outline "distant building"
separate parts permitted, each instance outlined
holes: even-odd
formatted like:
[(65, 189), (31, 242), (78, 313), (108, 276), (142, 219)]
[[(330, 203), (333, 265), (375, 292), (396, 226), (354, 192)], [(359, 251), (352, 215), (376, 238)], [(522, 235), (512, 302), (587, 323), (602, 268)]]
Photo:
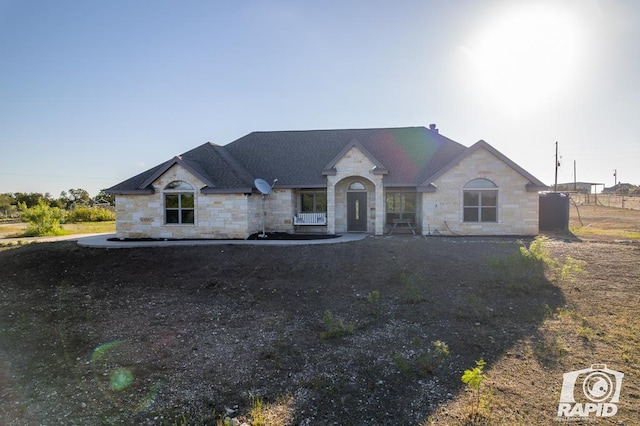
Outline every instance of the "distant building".
[(557, 186), (557, 191), (562, 192), (576, 192), (583, 193), (587, 194), (597, 192), (593, 190), (600, 186), (604, 187), (604, 183), (579, 182), (572, 182), (568, 183), (559, 183)]
[(603, 189), (602, 193), (609, 194), (615, 194), (620, 193), (624, 194), (628, 193), (635, 188), (635, 186), (629, 183), (619, 183), (614, 186), (606, 188)]

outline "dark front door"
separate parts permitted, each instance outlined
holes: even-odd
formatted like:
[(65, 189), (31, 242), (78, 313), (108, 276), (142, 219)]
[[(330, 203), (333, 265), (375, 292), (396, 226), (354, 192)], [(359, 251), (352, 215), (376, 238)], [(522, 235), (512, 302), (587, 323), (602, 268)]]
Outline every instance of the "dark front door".
[(367, 232), (367, 192), (347, 192), (347, 230), (350, 232)]

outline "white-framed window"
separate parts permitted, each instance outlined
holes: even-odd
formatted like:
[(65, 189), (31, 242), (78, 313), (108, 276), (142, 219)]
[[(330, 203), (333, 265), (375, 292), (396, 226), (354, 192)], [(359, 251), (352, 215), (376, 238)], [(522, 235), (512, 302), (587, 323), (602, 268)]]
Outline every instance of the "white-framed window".
[(171, 182), (165, 186), (164, 191), (165, 213), (165, 224), (195, 224), (195, 191), (193, 187), (186, 182), (179, 180)]
[(324, 192), (318, 191), (305, 191), (300, 194), (300, 212), (305, 213), (327, 213), (327, 194), (325, 190)]
[(395, 220), (409, 220), (413, 223), (415, 223), (416, 211), (416, 192), (387, 192), (385, 199), (386, 203), (386, 224), (393, 224)]
[(498, 187), (492, 181), (482, 178), (478, 178), (468, 182), (463, 189), (463, 222), (497, 222), (498, 214)]

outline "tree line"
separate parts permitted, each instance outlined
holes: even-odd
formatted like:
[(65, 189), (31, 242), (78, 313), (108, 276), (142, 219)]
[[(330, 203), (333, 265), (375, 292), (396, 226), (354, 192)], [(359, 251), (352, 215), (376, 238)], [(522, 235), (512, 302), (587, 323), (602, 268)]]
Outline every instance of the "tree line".
[(105, 190), (101, 190), (96, 196), (91, 197), (88, 191), (80, 188), (75, 189), (73, 188), (66, 191), (62, 191), (59, 197), (55, 198), (49, 193), (28, 193), (20, 192), (0, 194), (0, 215), (9, 216), (13, 213), (18, 212), (20, 204), (29, 209), (36, 206), (43, 202), (53, 208), (57, 208), (66, 210), (70, 210), (78, 206), (91, 206), (98, 205), (103, 206), (107, 205), (112, 206), (115, 204), (115, 196), (105, 193)]

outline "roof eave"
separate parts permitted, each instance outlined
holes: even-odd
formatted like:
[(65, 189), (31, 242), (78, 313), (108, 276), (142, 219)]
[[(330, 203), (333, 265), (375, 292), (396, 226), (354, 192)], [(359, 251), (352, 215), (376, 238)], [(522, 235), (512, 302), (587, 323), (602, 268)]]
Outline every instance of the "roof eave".
[(252, 193), (252, 187), (228, 188), (222, 188), (204, 187), (199, 191), (203, 194), (248, 194)]
[(155, 193), (155, 190), (152, 188), (146, 188), (142, 189), (138, 189), (118, 190), (113, 190), (109, 189), (105, 190), (105, 193), (112, 195), (147, 195)]
[(549, 186), (545, 185), (535, 184), (537, 183), (528, 182), (525, 187), (527, 192), (536, 192), (547, 191), (550, 189)]
[(422, 185), (417, 187), (417, 192), (424, 193), (433, 193), (437, 191), (437, 187), (435, 184), (431, 183), (427, 184), (429, 185)]

